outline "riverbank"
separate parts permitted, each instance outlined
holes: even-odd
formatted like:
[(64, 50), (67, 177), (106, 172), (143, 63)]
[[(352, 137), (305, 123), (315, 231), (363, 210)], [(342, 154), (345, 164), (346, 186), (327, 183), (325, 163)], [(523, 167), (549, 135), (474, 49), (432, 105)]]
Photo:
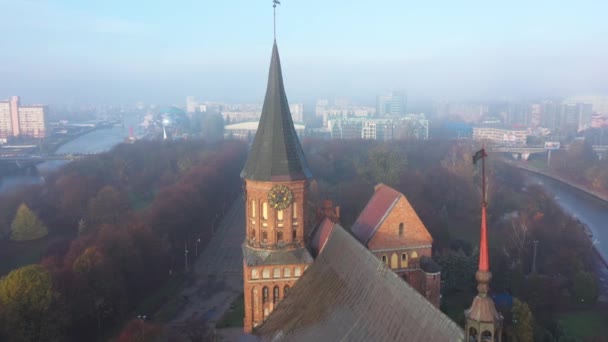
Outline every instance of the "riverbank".
[(515, 167), (547, 177), (551, 178), (571, 187), (586, 193), (594, 197), (608, 203), (608, 195), (589, 189), (587, 187), (577, 184), (576, 184), (569, 180), (558, 175), (553, 172), (543, 170), (539, 168), (528, 164), (520, 163), (515, 163), (511, 162), (509, 164)]
[[(591, 190), (581, 185), (575, 184), (570, 181), (552, 173), (527, 164), (510, 162), (508, 164), (519, 169), (556, 181), (563, 185), (592, 197), (608, 205), (608, 196)], [(589, 224), (585, 222), (585, 217), (580, 217), (580, 215), (573, 215), (578, 217), (584, 225), (593, 246), (593, 249), (599, 261), (604, 267), (606, 272), (608, 269), (608, 257), (599, 250), (597, 244), (602, 241), (596, 239), (597, 231), (598, 227), (595, 227), (595, 231), (589, 228)], [(605, 245), (608, 242), (604, 241)]]

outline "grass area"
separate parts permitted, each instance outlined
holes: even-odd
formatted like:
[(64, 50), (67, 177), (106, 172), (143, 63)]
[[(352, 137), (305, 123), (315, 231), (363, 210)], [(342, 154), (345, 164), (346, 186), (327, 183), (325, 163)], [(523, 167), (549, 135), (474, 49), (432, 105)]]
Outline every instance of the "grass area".
[(603, 337), (608, 336), (608, 316), (606, 313), (606, 307), (598, 307), (589, 309), (572, 311), (572, 312), (558, 314), (558, 318), (562, 325), (565, 334), (570, 336), (577, 337), (582, 339), (594, 337)]
[(146, 209), (153, 201), (155, 194), (153, 193), (147, 196), (146, 195), (138, 196), (135, 195), (131, 193), (129, 196), (129, 200), (131, 207), (134, 211), (140, 211)]
[(536, 168), (543, 171), (548, 171), (549, 169), (547, 165), (547, 161), (545, 160), (531, 159), (527, 161), (527, 163), (528, 165)]
[(236, 298), (234, 302), (231, 304), (230, 308), (218, 322), (216, 326), (218, 328), (241, 327), (243, 326), (244, 308), (244, 295), (242, 294)]
[(48, 248), (58, 238), (46, 237), (37, 240), (24, 242), (0, 241), (0, 276), (4, 275), (17, 268), (27, 265), (40, 263), (41, 258), (46, 254)]
[(179, 295), (183, 288), (186, 279), (184, 275), (178, 274), (168, 280), (155, 292), (140, 303), (135, 311), (137, 313), (148, 313), (149, 317), (153, 315), (154, 319), (163, 322), (168, 322), (173, 318), (181, 307), (184, 301)]

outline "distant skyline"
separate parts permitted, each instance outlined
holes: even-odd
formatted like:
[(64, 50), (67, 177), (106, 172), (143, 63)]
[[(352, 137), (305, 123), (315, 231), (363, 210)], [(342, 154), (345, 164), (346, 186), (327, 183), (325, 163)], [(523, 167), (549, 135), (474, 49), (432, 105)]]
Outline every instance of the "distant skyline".
[[(608, 2), (583, 0), (575, 2), (536, 1), (531, 3), (517, 0), (499, 4), (486, 1), (436, 1), (427, 3), (386, 0), (377, 2), (351, 0), (305, 1), (283, 0), (278, 9), (278, 41), (289, 102), (305, 102), (321, 97), (348, 97), (361, 102), (372, 102), (376, 94), (393, 89), (406, 91), (411, 99), (477, 100), (503, 98), (523, 98), (588, 94), (608, 94), (608, 46), (605, 42), (608, 32)], [(145, 2), (141, 1), (0, 0), (4, 15), (0, 26), (0, 99), (19, 94), (29, 103), (98, 103), (121, 104), (142, 100), (148, 103), (185, 103), (185, 95), (194, 95), (201, 99), (234, 102), (260, 103), (263, 98), (272, 43), (272, 0), (262, 0)]]

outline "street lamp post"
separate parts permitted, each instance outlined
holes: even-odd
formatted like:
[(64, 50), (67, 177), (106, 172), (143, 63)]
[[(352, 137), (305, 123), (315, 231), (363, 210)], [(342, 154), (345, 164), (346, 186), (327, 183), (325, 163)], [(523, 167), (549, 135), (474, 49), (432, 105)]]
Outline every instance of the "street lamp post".
[(185, 262), (185, 271), (188, 272), (188, 255), (187, 244), (185, 240), (184, 244), (184, 248)]
[(145, 327), (144, 323), (147, 317), (146, 315), (138, 315), (137, 317), (140, 322), (141, 330), (141, 338), (143, 342), (145, 339)]

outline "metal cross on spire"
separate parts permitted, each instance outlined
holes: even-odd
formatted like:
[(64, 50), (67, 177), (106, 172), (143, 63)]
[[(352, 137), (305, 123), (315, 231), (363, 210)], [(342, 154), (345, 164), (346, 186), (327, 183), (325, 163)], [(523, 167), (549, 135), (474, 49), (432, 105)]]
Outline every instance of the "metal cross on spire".
[(276, 41), (276, 9), (277, 5), (280, 5), (280, 1), (278, 0), (273, 0), (273, 7), (274, 31), (274, 38)]

